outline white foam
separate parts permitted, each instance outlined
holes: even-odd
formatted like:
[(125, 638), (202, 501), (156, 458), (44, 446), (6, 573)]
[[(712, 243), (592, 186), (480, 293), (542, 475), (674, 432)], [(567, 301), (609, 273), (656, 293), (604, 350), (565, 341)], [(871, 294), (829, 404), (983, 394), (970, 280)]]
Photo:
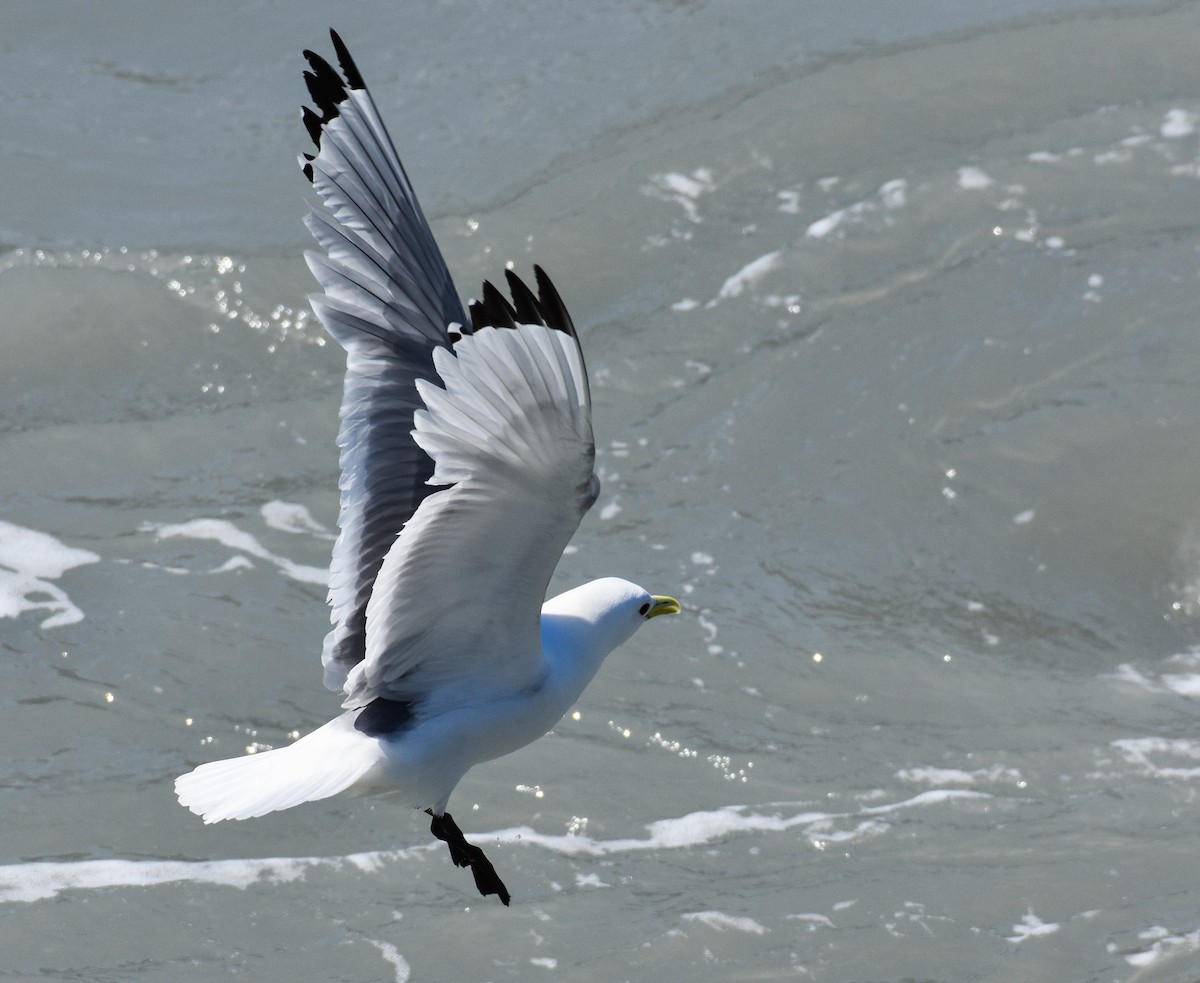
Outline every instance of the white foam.
[[(544, 834), (525, 826), (478, 834), (480, 840), (539, 847), (566, 856), (605, 856), (651, 850), (691, 848), (744, 833), (783, 833), (798, 827), (814, 846), (887, 832), (890, 827), (879, 820), (854, 821), (860, 815), (882, 816), (896, 811), (962, 800), (989, 799), (989, 794), (965, 790), (934, 790), (891, 804), (859, 809), (857, 813), (787, 812), (803, 803), (773, 803), (782, 812), (768, 815), (738, 804), (656, 821), (647, 826), (647, 837), (600, 840), (579, 833), (558, 835)], [(258, 883), (288, 883), (300, 880), (312, 869), (350, 869), (371, 874), (391, 863), (412, 858), (440, 847), (436, 842), (396, 850), (366, 852), (341, 856), (193, 861), (137, 861), (117, 859), (71, 862), (38, 862), (0, 866), (0, 902), (37, 902), (66, 892), (121, 887), (144, 887), (176, 883), (206, 884), (245, 889)], [(850, 828), (838, 831), (836, 824), (850, 821)]]
[(1163, 673), (1160, 678), (1166, 689), (1184, 696), (1193, 697), (1200, 697), (1200, 647), (1194, 647), (1188, 651), (1173, 655), (1166, 661), (1173, 667), (1177, 666), (1185, 670), (1198, 670), (1193, 672), (1173, 672)]
[(1019, 944), (1030, 938), (1038, 937), (1056, 933), (1061, 926), (1057, 923), (1049, 923), (1041, 921), (1030, 908), (1022, 918), (1021, 922), (1013, 926), (1013, 935), (1006, 937), (1008, 941)]
[(903, 207), (907, 200), (907, 181), (903, 179), (894, 179), (882, 185), (879, 189), (879, 193), (885, 207), (890, 210)]
[(1144, 941), (1151, 941), (1151, 946), (1140, 952), (1127, 954), (1125, 958), (1130, 965), (1140, 968), (1146, 968), (1165, 958), (1171, 959), (1189, 954), (1200, 949), (1200, 929), (1186, 934), (1173, 934), (1163, 926), (1154, 926), (1138, 933), (1138, 939)]
[(1200, 674), (1193, 673), (1183, 674), (1167, 673), (1160, 677), (1165, 687), (1178, 694), (1190, 697), (1200, 697)]
[(600, 519), (604, 521), (608, 521), (613, 519), (622, 512), (622, 507), (618, 501), (614, 500), (601, 507), (598, 514)]
[(411, 967), (405, 958), (401, 955), (393, 944), (385, 941), (365, 940), (378, 949), (386, 962), (393, 966), (395, 983), (408, 983), (411, 976)]
[[(1143, 737), (1113, 741), (1112, 744), (1127, 762), (1140, 768), (1147, 774), (1157, 778), (1188, 779), (1200, 778), (1200, 742), (1181, 738)], [(1167, 763), (1160, 763), (1163, 758), (1167, 758)]]
[(265, 548), (254, 536), (239, 529), (228, 520), (201, 518), (178, 524), (147, 525), (142, 528), (153, 532), (160, 539), (181, 537), (202, 540), (216, 541), (229, 548), (266, 561), (276, 566), (286, 576), (299, 582), (323, 585), (328, 585), (328, 569), (298, 564), (287, 558), (274, 554)]
[(306, 507), (297, 503), (290, 503), (279, 500), (272, 500), (262, 505), (260, 511), (267, 525), (278, 530), (295, 534), (307, 533), (323, 539), (335, 539), (324, 525), (316, 521)]
[(694, 199), (712, 189), (711, 176), (706, 181), (674, 172), (669, 172), (656, 176), (656, 182), (664, 189)]
[(1162, 688), (1153, 682), (1150, 678), (1128, 663), (1122, 663), (1117, 666), (1114, 672), (1106, 674), (1102, 677), (1116, 681), (1130, 683), (1150, 692), (1161, 692)]
[(995, 182), (991, 177), (979, 168), (971, 166), (958, 168), (958, 181), (959, 187), (965, 190), (982, 190), (992, 186)]
[(100, 557), (92, 552), (67, 546), (49, 534), (0, 521), (0, 564), (15, 570), (20, 570), (34, 577), (58, 580), (67, 570), (83, 565), (98, 562)]
[(958, 769), (954, 769), (931, 767), (916, 767), (897, 771), (895, 776), (903, 781), (920, 782), (931, 784), (972, 784), (976, 781), (971, 773)]
[(766, 934), (767, 929), (755, 920), (747, 917), (728, 915), (717, 910), (685, 913), (680, 916), (685, 921), (698, 922), (718, 931), (729, 929), (757, 935)]
[(701, 196), (714, 190), (716, 186), (711, 170), (699, 167), (689, 176), (674, 171), (651, 176), (652, 185), (643, 189), (646, 193), (679, 204), (683, 209), (688, 219), (697, 224), (702, 222), (696, 202)]
[[(880, 204), (873, 200), (860, 200), (837, 210), (815, 221), (808, 226), (805, 234), (807, 238), (822, 239), (828, 236), (845, 224), (858, 224), (865, 221), (864, 216), (877, 212)], [(879, 190), (885, 209), (898, 208), (906, 202), (907, 184), (899, 179), (881, 186)]]
[(778, 266), (781, 252), (777, 250), (759, 257), (725, 280), (716, 298), (708, 303), (707, 307), (712, 307), (720, 300), (732, 298), (740, 295), (746, 288), (751, 287), (770, 271)]
[(0, 902), (32, 902), (54, 897), (66, 891), (91, 890), (128, 886), (145, 887), (173, 883), (209, 884), (244, 889), (258, 883), (289, 883), (302, 879), (307, 870), (317, 867), (341, 867), (355, 862), (349, 857), (332, 858), (280, 858), (201, 861), (138, 861), (111, 859), (63, 863), (41, 862), (0, 866)]
[(790, 914), (785, 917), (789, 920), (798, 921), (806, 924), (810, 932), (815, 931), (819, 928), (835, 928), (833, 921), (825, 915), (817, 913), (799, 913), (797, 914)]
[[(928, 791), (896, 803), (858, 809), (858, 813), (834, 813), (806, 811), (790, 815), (771, 815), (750, 811), (749, 807), (733, 805), (710, 811), (699, 811), (675, 818), (659, 820), (647, 825), (648, 837), (640, 839), (630, 838), (599, 840), (583, 835), (546, 835), (524, 826), (491, 834), (495, 838), (535, 844), (562, 854), (600, 856), (644, 850), (685, 848), (699, 846), (739, 833), (764, 832), (784, 832), (800, 826), (813, 844), (863, 838), (877, 834), (891, 827), (875, 821), (853, 823), (860, 815), (883, 816), (901, 810), (945, 803), (955, 800), (983, 800), (993, 798), (988, 793), (955, 789)], [(836, 823), (853, 822), (849, 829), (837, 830)], [(797, 803), (782, 803), (775, 806), (782, 808), (794, 807)]]
[(93, 552), (68, 546), (47, 533), (0, 521), (0, 617), (16, 617), (25, 612), (42, 610), (50, 613), (39, 625), (43, 628), (52, 628), (76, 623), (84, 619), (84, 614), (61, 588), (50, 582), (60, 578), (67, 571), (76, 567), (98, 562), (101, 558)]
[(944, 803), (955, 800), (975, 800), (992, 799), (991, 794), (969, 790), (949, 789), (936, 789), (920, 793), (910, 799), (887, 805), (871, 807), (864, 807), (860, 811), (866, 814), (884, 814), (902, 809), (912, 808)]
[(1196, 115), (1180, 108), (1174, 108), (1167, 111), (1164, 121), (1160, 127), (1160, 134), (1166, 139), (1175, 139), (1192, 135), (1195, 131), (1195, 126), (1197, 119)]
[(209, 573), (222, 573), (245, 569), (254, 569), (254, 563), (246, 557), (239, 554), (232, 557), (217, 567), (212, 569)]
[(778, 209), (781, 213), (790, 214), (798, 214), (800, 210), (800, 194), (798, 190), (782, 190), (777, 192), (777, 197), (780, 202)]
[(839, 209), (810, 224), (806, 230), (806, 237), (818, 239), (824, 238), (837, 228), (844, 220), (847, 214), (845, 209)]
[(989, 767), (969, 771), (958, 769), (921, 766), (901, 770), (896, 773), (896, 777), (903, 781), (935, 785), (971, 785), (980, 781), (995, 782), (1002, 781), (1018, 785), (1023, 781), (1021, 773), (1017, 769), (997, 764)]
[(1131, 683), (1149, 692), (1157, 693), (1170, 692), (1190, 698), (1200, 698), (1200, 647), (1194, 647), (1188, 651), (1173, 655), (1165, 661), (1171, 668), (1185, 670), (1162, 672), (1156, 675), (1150, 675), (1127, 663), (1119, 664), (1113, 673), (1107, 674), (1105, 678)]

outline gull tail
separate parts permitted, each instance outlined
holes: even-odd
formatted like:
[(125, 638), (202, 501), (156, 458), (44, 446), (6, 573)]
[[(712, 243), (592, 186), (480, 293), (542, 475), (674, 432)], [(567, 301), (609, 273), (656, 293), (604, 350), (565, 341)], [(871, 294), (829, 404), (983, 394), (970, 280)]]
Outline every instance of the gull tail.
[(242, 757), (209, 762), (176, 779), (174, 787), (180, 803), (198, 815), (208, 824), (230, 819), (243, 820), (333, 796), (358, 784), (382, 759), (377, 742), (354, 730), (343, 717), (339, 717), (291, 745)]

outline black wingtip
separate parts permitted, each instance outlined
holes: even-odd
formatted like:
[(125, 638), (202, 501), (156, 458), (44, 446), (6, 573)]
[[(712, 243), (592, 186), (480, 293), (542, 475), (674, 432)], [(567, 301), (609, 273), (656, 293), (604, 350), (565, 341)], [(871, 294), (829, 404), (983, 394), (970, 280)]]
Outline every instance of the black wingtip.
[[(306, 106), (303, 110), (303, 122), (310, 137), (319, 149), (323, 128), (339, 115), (339, 104), (347, 99), (350, 89), (365, 89), (365, 84), (359, 71), (340, 36), (332, 28), (330, 33), (341, 70), (340, 74), (324, 57), (309, 49), (305, 49), (302, 54), (312, 70), (303, 72), (307, 89), (315, 106), (315, 110)], [(307, 178), (312, 181), (312, 167), (306, 164), (303, 169)]]
[(346, 46), (337, 31), (331, 28), (330, 35), (340, 67), (350, 88), (355, 89), (365, 89), (365, 82)]
[(505, 274), (515, 308), (516, 318), (520, 323), (535, 324), (545, 323), (545, 316), (534, 294), (519, 276), (512, 269), (506, 269)]
[(486, 327), (499, 327), (512, 328), (516, 326), (517, 312), (508, 301), (490, 281), (484, 281), (482, 288), (482, 299), (471, 302), (470, 309), (473, 331)]
[(573, 337), (577, 337), (577, 333), (571, 317), (562, 299), (553, 283), (542, 267), (536, 264), (533, 266), (538, 293), (539, 304), (547, 325), (562, 331)]
[(576, 333), (572, 320), (560, 296), (548, 276), (540, 266), (534, 265), (534, 271), (538, 292), (536, 296), (519, 276), (510, 269), (506, 269), (505, 276), (514, 302), (510, 303), (490, 281), (484, 281), (481, 300), (472, 301), (469, 307), (473, 332), (485, 327), (515, 327), (518, 323), (543, 325), (575, 337)]
[(302, 121), (313, 143), (319, 146), (323, 121), (321, 117), (308, 106), (302, 106)]
[(305, 50), (304, 55), (312, 70), (304, 73), (304, 78), (310, 95), (317, 107), (327, 119), (337, 115), (336, 106), (347, 98), (346, 86), (341, 76), (323, 57), (310, 50)]

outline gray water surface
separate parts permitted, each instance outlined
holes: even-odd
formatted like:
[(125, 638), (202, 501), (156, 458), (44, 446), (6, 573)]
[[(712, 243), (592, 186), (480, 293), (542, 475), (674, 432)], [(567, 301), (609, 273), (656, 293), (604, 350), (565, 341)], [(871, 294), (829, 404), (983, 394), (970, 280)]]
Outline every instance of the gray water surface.
[[(107, 5), (13, 5), (5, 31), (0, 163), (7, 190), (0, 214), (0, 736), (0, 980), (485, 980), (1176, 981), (1200, 980), (1200, 735), (1200, 352), (1194, 326), (1200, 280), (1200, 4), (694, 3), (328, 5), (227, 2), (169, 9), (125, 0)], [(536, 745), (470, 773), (450, 803), (463, 829), (486, 848), (515, 896), (510, 910), (478, 897), (416, 814), (383, 799), (331, 800), (246, 823), (206, 827), (174, 802), (171, 779), (199, 762), (291, 740), (337, 712), (318, 670), (327, 559), (337, 510), (335, 432), (342, 357), (307, 310), (299, 48), (325, 50), (331, 20), (350, 44), (398, 143), (464, 295), (511, 264), (549, 268), (579, 324), (592, 377), (603, 494), (559, 568), (553, 590), (612, 573), (683, 600), (684, 617), (652, 624), (609, 660), (574, 712)]]

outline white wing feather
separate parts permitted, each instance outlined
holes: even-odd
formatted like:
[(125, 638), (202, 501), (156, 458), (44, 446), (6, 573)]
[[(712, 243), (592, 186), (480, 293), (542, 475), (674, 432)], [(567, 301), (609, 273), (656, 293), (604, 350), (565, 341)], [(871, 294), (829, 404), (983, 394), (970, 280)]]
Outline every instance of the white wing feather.
[(423, 501), (386, 556), (367, 607), (366, 658), (350, 671), (345, 706), (359, 706), (376, 697), (410, 701), (438, 688), (478, 682), (494, 690), (520, 690), (536, 683), (541, 664), (540, 611), (551, 575), (566, 544), (595, 498), (594, 451), (586, 375), (575, 336), (537, 324), (483, 329), (458, 341), (454, 354), (442, 349), (433, 354), (444, 389), (423, 381), (416, 383), (426, 408), (415, 413), (414, 439), (435, 460), (431, 485), (451, 484)]

